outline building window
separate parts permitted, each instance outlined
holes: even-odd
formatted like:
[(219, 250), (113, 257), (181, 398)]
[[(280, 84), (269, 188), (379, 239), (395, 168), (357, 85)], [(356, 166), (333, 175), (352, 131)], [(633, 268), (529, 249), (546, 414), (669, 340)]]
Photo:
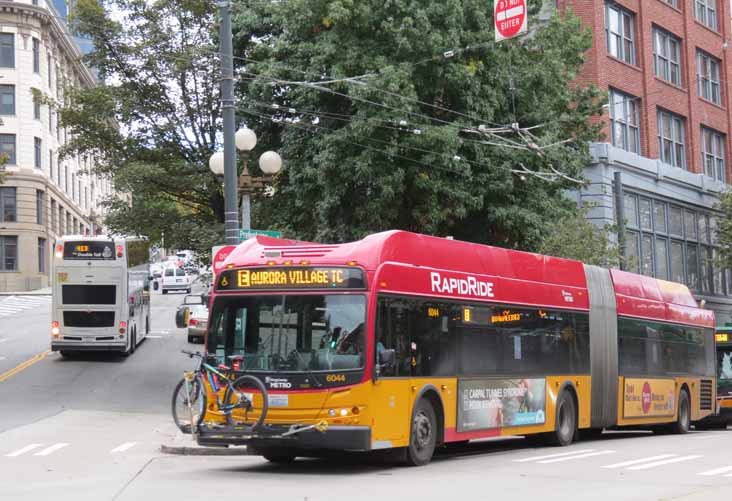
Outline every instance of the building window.
[(7, 156), (6, 164), (11, 165), (16, 165), (16, 134), (0, 134), (0, 153), (1, 153)]
[(52, 132), (53, 116), (53, 111), (50, 105), (49, 104), (48, 113), (48, 128), (49, 132)]
[(54, 177), (53, 150), (49, 150), (49, 180), (53, 181)]
[(58, 231), (57, 226), (57, 216), (56, 201), (52, 199), (51, 202), (51, 226), (50, 230), (53, 232), (57, 232)]
[(717, 15), (716, 4), (717, 0), (694, 0), (694, 15), (697, 21), (716, 31), (718, 30), (717, 21)]
[(15, 85), (0, 85), (0, 115), (15, 115)]
[(69, 177), (68, 166), (67, 164), (64, 168), (64, 190), (68, 195), (69, 191)]
[(663, 162), (681, 168), (686, 168), (685, 139), (685, 119), (669, 112), (658, 109), (658, 122), (660, 157)]
[(612, 144), (623, 149), (636, 153), (640, 153), (639, 112), (639, 99), (610, 88), (610, 127)]
[(8, 33), (0, 33), (0, 67), (14, 68), (14, 34)]
[(71, 196), (72, 200), (76, 201), (76, 188), (75, 175), (73, 172), (71, 175)]
[(64, 208), (59, 205), (59, 235), (63, 236), (65, 233), (65, 221)]
[(725, 174), (726, 170), (724, 144), (725, 144), (724, 136), (714, 130), (702, 127), (702, 158), (704, 167), (704, 171), (707, 176), (725, 183)]
[(666, 3), (673, 7), (678, 9), (678, 0), (664, 0), (665, 2)]
[(41, 119), (41, 104), (39, 100), (34, 97), (33, 105), (34, 113), (34, 119), (39, 120)]
[(715, 219), (707, 214), (657, 200), (626, 192), (624, 200), (627, 228), (625, 234), (626, 269), (638, 273), (685, 284), (691, 289), (705, 293), (732, 295), (732, 275), (719, 267), (715, 258), (717, 254), (715, 234)]
[(36, 38), (32, 38), (33, 52), (33, 72), (39, 74), (40, 72), (40, 41)]
[(635, 64), (634, 26), (635, 18), (633, 14), (612, 3), (606, 3), (606, 29), (607, 49), (609, 54), (630, 64)]
[(676, 85), (681, 86), (681, 64), (680, 47), (681, 43), (679, 39), (667, 32), (658, 28), (654, 28), (654, 72), (655, 76)]
[(16, 187), (0, 187), (0, 222), (17, 222), (17, 208)]
[(46, 238), (38, 238), (38, 273), (46, 273)]
[(721, 104), (720, 79), (720, 61), (702, 51), (697, 50), (697, 70), (698, 90), (699, 96), (716, 104)]
[(42, 166), (42, 142), (41, 138), (35, 137), (34, 140), (35, 167), (40, 169)]
[(0, 271), (17, 271), (17, 236), (0, 236)]
[(37, 224), (42, 225), (44, 224), (45, 200), (45, 193), (41, 190), (36, 190), (36, 204), (37, 220)]
[(47, 55), (48, 79), (48, 81), (49, 93), (52, 87), (52, 60), (51, 55), (49, 52)]

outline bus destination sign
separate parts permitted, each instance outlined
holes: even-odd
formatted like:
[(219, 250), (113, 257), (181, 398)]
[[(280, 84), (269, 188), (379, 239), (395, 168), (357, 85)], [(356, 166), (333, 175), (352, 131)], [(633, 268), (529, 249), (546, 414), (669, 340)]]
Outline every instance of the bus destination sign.
[(63, 259), (68, 260), (115, 260), (114, 246), (114, 242), (96, 241), (75, 241), (64, 243)]
[(294, 289), (366, 289), (366, 284), (363, 269), (346, 267), (279, 267), (277, 268), (257, 268), (224, 270), (220, 272), (216, 287), (217, 291), (252, 290)]

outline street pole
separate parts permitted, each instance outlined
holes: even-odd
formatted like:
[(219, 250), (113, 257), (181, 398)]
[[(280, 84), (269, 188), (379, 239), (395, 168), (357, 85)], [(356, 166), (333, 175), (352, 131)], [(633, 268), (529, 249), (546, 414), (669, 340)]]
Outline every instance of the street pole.
[(221, 103), (223, 119), (224, 145), (224, 191), (225, 213), (225, 242), (229, 245), (235, 245), (239, 244), (238, 235), (237, 185), (235, 134), (235, 115), (233, 89), (233, 55), (230, 5), (228, 0), (218, 2), (221, 17), (220, 32), (221, 66)]
[[(247, 185), (241, 185), (240, 190), (242, 195), (241, 202), (241, 230), (247, 230), (251, 229), (251, 212), (250, 193), (251, 187)], [(243, 166), (242, 179), (245, 181), (249, 181), (248, 170), (249, 151), (242, 152), (243, 162)]]

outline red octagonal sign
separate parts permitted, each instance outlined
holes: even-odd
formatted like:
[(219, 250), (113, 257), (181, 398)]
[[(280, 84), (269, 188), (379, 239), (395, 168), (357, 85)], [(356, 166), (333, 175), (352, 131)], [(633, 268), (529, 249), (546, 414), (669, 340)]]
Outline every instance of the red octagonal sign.
[(495, 37), (496, 41), (499, 41), (514, 37), (519, 34), (527, 32), (527, 24), (526, 0), (494, 0), (494, 19), (496, 36)]

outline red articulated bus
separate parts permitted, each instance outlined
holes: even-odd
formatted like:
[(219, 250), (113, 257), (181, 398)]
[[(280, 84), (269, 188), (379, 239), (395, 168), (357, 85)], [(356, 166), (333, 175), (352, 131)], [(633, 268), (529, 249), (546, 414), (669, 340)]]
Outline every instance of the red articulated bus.
[(250, 393), (254, 406), (246, 415), (235, 410), (234, 423), (226, 424), (217, 409), (210, 406), (197, 432), (200, 445), (246, 444), (271, 461), (282, 462), (328, 450), (365, 451), (388, 448), (399, 449), (405, 462), (415, 465), (428, 463), (437, 447), (484, 437), (539, 434), (558, 446), (569, 444), (585, 431), (642, 424), (685, 434), (691, 423), (713, 413), (715, 398), (714, 314), (698, 305), (685, 285), (552, 257), (391, 230), (352, 243), (325, 245), (256, 236), (236, 247), (216, 277), (206, 344), (209, 358), (229, 365), (234, 359), (236, 372), (257, 376), (267, 387), (269, 408), (263, 426), (253, 429), (242, 424), (256, 419), (264, 396)]

